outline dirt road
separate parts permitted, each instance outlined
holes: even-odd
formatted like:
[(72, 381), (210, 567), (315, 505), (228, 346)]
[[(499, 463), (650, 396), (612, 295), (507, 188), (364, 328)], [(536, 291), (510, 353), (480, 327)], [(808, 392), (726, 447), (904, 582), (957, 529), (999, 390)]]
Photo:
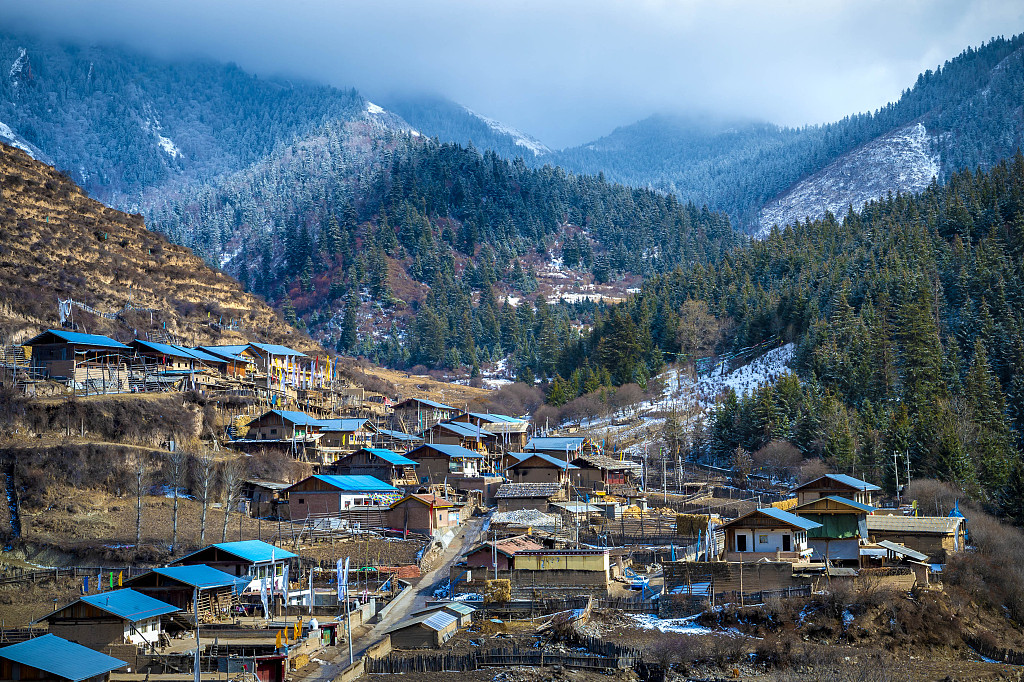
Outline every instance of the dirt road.
[[(484, 518), (474, 517), (467, 522), (443, 554), (438, 566), (421, 577), (415, 585), (396, 598), (386, 617), (374, 626), (372, 630), (353, 641), (354, 660), (360, 659), (365, 653), (366, 649), (380, 641), (387, 630), (404, 619), (411, 613), (424, 606), (425, 602), (448, 577), (450, 567), (458, 561), (462, 553), (479, 541), (484, 527)], [(332, 682), (348, 665), (347, 646), (339, 646), (335, 651), (317, 656), (311, 665), (297, 673), (294, 679), (304, 682)]]

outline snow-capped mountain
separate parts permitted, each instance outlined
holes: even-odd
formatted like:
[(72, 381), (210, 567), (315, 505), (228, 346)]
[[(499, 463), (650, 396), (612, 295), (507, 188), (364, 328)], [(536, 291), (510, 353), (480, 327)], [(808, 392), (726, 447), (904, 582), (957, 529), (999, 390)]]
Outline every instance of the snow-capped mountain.
[(935, 139), (922, 123), (916, 123), (875, 139), (841, 157), (822, 170), (799, 182), (783, 194), (769, 202), (760, 212), (758, 230), (754, 236), (762, 238), (768, 235), (773, 225), (784, 226), (807, 218), (816, 219), (823, 217), (827, 211), (841, 218), (852, 204), (853, 210), (858, 210), (869, 201), (877, 199), (889, 193), (912, 193), (920, 191), (941, 175), (941, 166)]

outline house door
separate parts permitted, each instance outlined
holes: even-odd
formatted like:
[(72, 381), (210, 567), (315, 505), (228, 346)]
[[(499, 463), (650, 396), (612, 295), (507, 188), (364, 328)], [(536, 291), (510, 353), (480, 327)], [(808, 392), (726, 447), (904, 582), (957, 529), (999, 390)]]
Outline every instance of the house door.
[(747, 552), (747, 536), (744, 534), (738, 534), (736, 537), (736, 552)]
[(782, 536), (782, 551), (788, 552), (791, 551), (791, 537), (788, 533)]

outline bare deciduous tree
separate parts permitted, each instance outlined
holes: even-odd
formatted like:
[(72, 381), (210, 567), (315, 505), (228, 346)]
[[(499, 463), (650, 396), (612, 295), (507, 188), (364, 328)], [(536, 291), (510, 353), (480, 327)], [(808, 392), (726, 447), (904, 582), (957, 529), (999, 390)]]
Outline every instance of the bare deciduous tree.
[(143, 498), (149, 485), (149, 481), (152, 471), (152, 464), (147, 456), (140, 456), (135, 463), (135, 475), (132, 482), (132, 487), (136, 497), (137, 505), (136, 536), (135, 549), (138, 550), (141, 544), (142, 513), (143, 503)]
[(192, 465), (196, 493), (202, 503), (200, 531), (200, 544), (205, 543), (206, 522), (208, 509), (212, 496), (214, 487), (216, 470), (214, 457), (208, 452), (202, 451), (194, 457)]
[(179, 500), (179, 491), (186, 485), (187, 465), (188, 458), (185, 452), (179, 450), (171, 453), (167, 456), (166, 467), (166, 479), (173, 492), (172, 537), (170, 551), (173, 556), (177, 548)]
[(224, 502), (224, 517), (222, 535), (222, 542), (227, 541), (227, 531), (230, 513), (233, 507), (237, 506), (241, 491), (244, 478), (244, 465), (241, 457), (225, 462), (221, 472), (221, 484)]

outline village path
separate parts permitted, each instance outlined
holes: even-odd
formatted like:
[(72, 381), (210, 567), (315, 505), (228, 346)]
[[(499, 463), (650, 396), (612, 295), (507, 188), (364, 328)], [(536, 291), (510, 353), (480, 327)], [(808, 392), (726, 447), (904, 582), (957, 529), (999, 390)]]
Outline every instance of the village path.
[[(385, 617), (368, 632), (353, 641), (353, 660), (358, 660), (364, 656), (366, 650), (381, 640), (388, 629), (405, 619), (409, 614), (423, 607), (436, 589), (448, 578), (450, 569), (460, 558), (462, 554), (480, 540), (485, 528), (486, 517), (472, 517), (462, 528), (444, 552), (437, 567), (422, 576), (416, 584), (398, 597)], [(333, 682), (348, 665), (347, 645), (340, 645), (332, 653), (315, 656), (316, 666), (296, 673), (292, 679), (303, 682)]]

